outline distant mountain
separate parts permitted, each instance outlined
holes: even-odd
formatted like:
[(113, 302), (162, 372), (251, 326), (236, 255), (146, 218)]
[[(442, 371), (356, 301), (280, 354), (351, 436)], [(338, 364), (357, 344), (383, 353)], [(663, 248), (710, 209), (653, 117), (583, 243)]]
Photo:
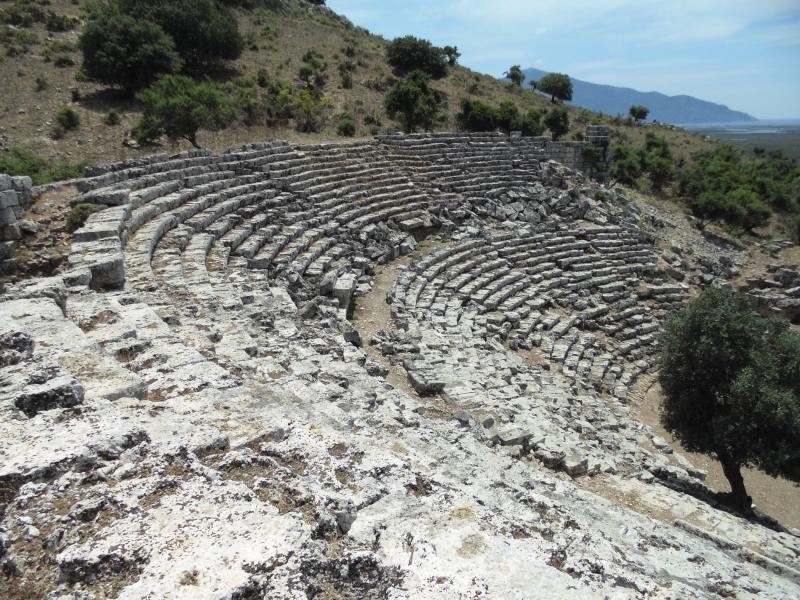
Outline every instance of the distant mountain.
[[(573, 99), (571, 104), (607, 114), (627, 116), (630, 105), (643, 105), (648, 107), (650, 111), (648, 119), (674, 124), (752, 122), (755, 118), (743, 112), (731, 110), (726, 106), (705, 101), (686, 95), (668, 96), (658, 92), (642, 92), (632, 89), (592, 83), (579, 80), (573, 78)], [(526, 76), (525, 86), (529, 80), (537, 80), (548, 73), (540, 70), (531, 68), (523, 71)]]

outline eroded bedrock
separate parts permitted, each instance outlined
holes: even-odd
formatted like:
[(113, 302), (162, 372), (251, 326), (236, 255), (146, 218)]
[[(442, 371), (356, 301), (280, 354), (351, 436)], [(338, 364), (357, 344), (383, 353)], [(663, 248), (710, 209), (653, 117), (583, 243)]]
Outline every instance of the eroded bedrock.
[[(539, 147), (496, 136), (395, 136), (358, 144), (299, 146), (274, 141), (219, 155), (197, 152), (109, 166), (78, 184), (79, 198), (109, 204), (76, 233), (68, 268), (57, 276), (6, 287), (0, 300), (0, 597), (16, 599), (305, 598), (792, 598), (800, 595), (800, 541), (794, 533), (747, 522), (716, 507), (698, 471), (628, 414), (627, 398), (652, 371), (655, 340), (664, 318), (700, 286), (736, 275), (736, 261), (699, 242), (689, 252), (659, 243), (654, 233), (664, 220), (545, 157)], [(357, 303), (377, 292), (390, 304), (390, 318), (368, 337), (351, 318)], [(373, 288), (375, 271), (407, 254), (389, 289)]]

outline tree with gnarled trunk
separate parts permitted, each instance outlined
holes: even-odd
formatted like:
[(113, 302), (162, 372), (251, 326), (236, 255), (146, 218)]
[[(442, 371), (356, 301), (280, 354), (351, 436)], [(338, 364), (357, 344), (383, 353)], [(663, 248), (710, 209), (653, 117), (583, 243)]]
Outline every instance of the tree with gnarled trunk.
[(536, 82), (534, 89), (543, 93), (551, 96), (551, 102), (555, 104), (557, 100), (563, 102), (572, 100), (573, 92), (573, 85), (571, 80), (568, 75), (560, 73), (549, 73)]
[(226, 128), (234, 121), (237, 115), (237, 108), (232, 97), (217, 85), (210, 83), (198, 83), (185, 76), (171, 75), (161, 78), (137, 96), (138, 100), (144, 104), (144, 112), (133, 131), (134, 137), (141, 143), (151, 143), (164, 134), (171, 140), (185, 139), (196, 148), (200, 147), (196, 136), (200, 129), (216, 131)]
[(430, 76), (419, 70), (410, 73), (405, 79), (398, 82), (386, 95), (384, 101), (387, 112), (390, 118), (400, 117), (406, 133), (412, 133), (419, 127), (429, 130), (437, 116), (442, 102), (440, 92), (430, 87)]
[(520, 88), (525, 78), (525, 76), (520, 66), (521, 65), (512, 65), (509, 69), (504, 75), (506, 79), (511, 80), (512, 85)]
[(749, 296), (727, 290), (710, 288), (667, 322), (663, 336), (659, 378), (664, 394), (661, 410), (661, 422), (687, 450), (717, 456), (731, 487), (731, 505), (745, 514), (752, 514), (752, 502), (747, 493), (741, 471), (743, 466), (754, 466), (773, 476), (781, 476), (800, 482), (800, 336), (791, 329), (788, 321), (774, 316), (765, 317), (753, 312)]
[(630, 117), (634, 119), (637, 124), (646, 119), (649, 114), (649, 110), (646, 106), (640, 105), (634, 105), (629, 108), (629, 113)]

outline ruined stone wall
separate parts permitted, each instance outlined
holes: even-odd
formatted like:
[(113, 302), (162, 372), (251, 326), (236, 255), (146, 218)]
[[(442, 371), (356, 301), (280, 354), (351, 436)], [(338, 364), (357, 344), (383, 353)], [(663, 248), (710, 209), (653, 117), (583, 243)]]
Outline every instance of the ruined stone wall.
[(510, 137), (500, 133), (436, 133), (407, 135), (403, 134), (394, 134), (386, 136), (377, 136), (378, 140), (391, 141), (405, 138), (414, 139), (430, 139), (447, 143), (461, 143), (468, 142), (485, 143), (494, 141), (498, 144), (510, 143), (519, 149), (520, 153), (526, 157), (534, 157), (540, 160), (554, 160), (573, 170), (577, 171), (603, 182), (608, 174), (608, 154), (609, 132), (607, 127), (589, 125), (582, 141), (554, 141), (547, 136), (525, 137), (514, 131)]
[(9, 273), (13, 268), (16, 242), (21, 236), (21, 232), (17, 222), (25, 209), (29, 207), (33, 197), (32, 192), (32, 183), (30, 177), (14, 177), (4, 174), (0, 174), (0, 274)]
[(554, 160), (574, 170), (579, 171), (593, 178), (604, 181), (608, 173), (608, 156), (609, 132), (607, 127), (589, 125), (583, 141), (553, 141), (547, 137), (526, 138), (522, 137), (512, 137), (512, 142), (521, 146), (527, 146), (538, 150), (546, 160)]

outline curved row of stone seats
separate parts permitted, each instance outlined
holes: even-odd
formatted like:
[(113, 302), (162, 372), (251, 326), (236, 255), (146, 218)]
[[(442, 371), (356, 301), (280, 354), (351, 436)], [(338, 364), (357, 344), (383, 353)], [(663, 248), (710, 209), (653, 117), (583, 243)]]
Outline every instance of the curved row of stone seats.
[[(171, 288), (173, 293), (185, 293), (181, 281), (189, 281), (188, 287), (209, 281), (207, 266), (209, 255), (213, 270), (224, 270), (233, 252), (255, 257), (261, 248), (289, 227), (291, 232), (283, 241), (301, 240), (294, 249), (281, 247), (277, 256), (281, 265), (300, 258), (301, 272), (322, 259), (330, 251), (334, 260), (343, 254), (338, 226), (348, 224), (351, 231), (360, 235), (362, 227), (399, 216), (421, 216), (430, 206), (422, 194), (410, 199), (409, 192), (415, 191), (404, 177), (389, 181), (393, 186), (375, 186), (374, 176), (381, 171), (358, 169), (351, 172), (363, 179), (360, 190), (372, 185), (374, 194), (348, 203), (349, 198), (329, 200), (325, 216), (342, 215), (334, 228), (306, 229), (305, 225), (320, 225), (322, 220), (308, 218), (313, 212), (313, 202), (304, 197), (298, 181), (289, 186), (290, 190), (279, 194), (275, 187), (286, 189), (283, 168), (289, 160), (297, 167), (302, 160), (306, 168), (321, 165), (319, 170), (340, 168), (341, 164), (326, 156), (328, 149), (332, 154), (343, 155), (341, 149), (321, 146), (288, 152), (271, 150), (259, 159), (259, 172), (242, 175), (240, 169), (205, 173), (202, 180), (195, 175), (173, 182), (136, 180), (125, 182), (127, 189), (136, 189), (136, 204), (132, 212), (121, 215), (123, 223), (119, 244), (124, 245), (130, 285), (145, 292), (160, 286)], [(254, 234), (263, 233), (266, 228), (268, 233), (253, 244)], [(370, 152), (373, 148), (368, 144), (361, 147), (361, 153)], [(305, 156), (309, 154), (321, 154), (309, 163)], [(336, 237), (320, 238), (326, 232)], [(353, 160), (344, 152), (345, 161)], [(128, 174), (141, 175), (129, 169)], [(162, 170), (166, 177), (171, 170)]]
[[(672, 301), (685, 298), (685, 289), (655, 285), (639, 290), (640, 282), (654, 271), (655, 257), (653, 246), (640, 236), (618, 228), (537, 232), (531, 235), (505, 234), (488, 239), (472, 240), (437, 250), (418, 262), (396, 281), (391, 297), (393, 312), (402, 323), (412, 318), (432, 321), (434, 327), (444, 330), (459, 328), (465, 307), (473, 304), (476, 310), (470, 315), (471, 327), (478, 335), (498, 335), (511, 339), (514, 347), (528, 348), (538, 347), (547, 358), (561, 365), (565, 374), (582, 381), (593, 372), (592, 384), (623, 395), (632, 380), (651, 365), (646, 361), (653, 350), (658, 323), (654, 313), (645, 317), (643, 306), (630, 307), (622, 298), (652, 301), (647, 310), (670, 311)], [(635, 363), (631, 372), (609, 373), (609, 366), (615, 361), (621, 364)], [(552, 313), (553, 308), (579, 314), (568, 319)], [(595, 334), (585, 330), (601, 329), (606, 339), (601, 344)]]
[[(75, 198), (73, 202), (88, 201), (121, 207), (122, 212), (103, 211), (92, 216), (84, 229), (78, 232), (78, 238), (83, 237), (83, 245), (74, 246), (70, 256), (70, 264), (77, 270), (88, 270), (93, 286), (98, 288), (119, 287), (124, 283), (125, 276), (121, 249), (125, 247), (128, 237), (144, 224), (165, 211), (170, 210), (196, 196), (235, 186), (237, 175), (246, 177), (253, 172), (254, 167), (248, 166), (248, 161), (273, 159), (285, 155), (289, 147), (284, 141), (245, 148), (239, 151), (217, 156), (204, 151), (193, 151), (170, 157), (159, 156), (105, 166), (102, 174), (80, 181), (79, 189), (91, 191)], [(265, 177), (252, 175), (249, 181)], [(112, 237), (118, 237), (120, 242), (114, 242)], [(118, 235), (111, 235), (113, 231), (119, 231)]]
[(260, 165), (258, 161), (267, 160), (272, 156), (291, 150), (288, 142), (280, 140), (248, 145), (237, 149), (232, 149), (218, 155), (203, 149), (190, 150), (173, 155), (160, 154), (103, 165), (89, 166), (85, 168), (86, 178), (78, 180), (77, 187), (81, 192), (114, 186), (121, 183), (132, 186), (136, 180), (146, 179), (150, 176), (158, 176), (167, 173), (220, 163), (235, 163), (244, 168)]
[[(163, 275), (177, 268), (181, 252), (191, 244), (192, 235), (203, 233), (201, 254), (193, 251), (193, 256), (211, 258), (212, 269), (223, 269), (234, 253), (248, 259), (248, 266), (268, 269), (271, 275), (289, 270), (315, 278), (321, 277), (331, 265), (342, 267), (341, 258), (364, 256), (364, 247), (372, 260), (386, 253), (381, 247), (370, 250), (371, 239), (386, 237), (386, 232), (373, 226), (387, 223), (396, 230), (409, 230), (442, 222), (435, 219), (443, 204), (431, 201), (427, 186), (421, 189), (411, 181), (411, 170), (396, 167), (394, 150), (379, 141), (342, 146), (326, 144), (292, 148), (284, 143), (260, 145), (216, 157), (199, 154), (181, 158), (205, 163), (201, 165), (184, 165), (191, 173), (173, 181), (175, 157), (161, 165), (125, 165), (100, 177), (114, 176), (113, 189), (127, 190), (131, 214), (119, 214), (124, 224), (119, 243), (124, 247), (131, 236), (133, 241), (125, 256), (133, 281), (145, 287), (152, 278), (151, 263), (155, 262)], [(489, 171), (506, 167), (511, 155), (508, 147), (498, 150), (495, 136), (483, 136), (485, 140), (465, 138), (468, 149), (454, 152), (465, 161), (482, 160), (488, 155), (506, 157), (489, 165)], [(494, 292), (489, 302), (503, 302), (507, 297)], [(285, 191), (277, 203), (270, 202), (276, 195), (276, 187)], [(492, 282), (489, 274), (473, 288)], [(408, 251), (412, 244), (395, 237)], [(250, 161), (245, 169), (236, 164)], [(195, 175), (193, 168), (206, 170)], [(457, 195), (448, 200), (457, 203)]]
[[(216, 239), (226, 234), (247, 215), (265, 214), (279, 206), (287, 197), (277, 193), (272, 182), (262, 173), (239, 175), (232, 171), (222, 171), (211, 181), (188, 181), (200, 185), (180, 189), (150, 200), (136, 211), (128, 221), (125, 254), (130, 288), (136, 291), (140, 300), (152, 306), (164, 306), (164, 313), (159, 315), (175, 337), (175, 352), (179, 355), (186, 352), (181, 347), (189, 348), (235, 372), (257, 349), (257, 344), (247, 333), (253, 324), (243, 307), (242, 292), (231, 288), (226, 281), (212, 281), (206, 269), (207, 253)], [(184, 388), (169, 384), (157, 394), (172, 396)]]
[[(341, 146), (326, 144), (292, 147), (283, 141), (254, 145), (216, 156), (206, 152), (194, 151), (170, 157), (159, 156), (98, 169), (95, 175), (81, 182), (81, 187), (92, 191), (80, 197), (112, 205), (127, 205), (131, 210), (120, 238), (123, 248), (127, 237), (146, 222), (186, 201), (189, 188), (227, 181), (235, 177), (264, 174), (278, 187), (294, 195), (307, 211), (330, 211), (339, 217), (337, 223), (354, 231), (369, 230), (371, 225), (383, 222), (401, 223), (401, 229), (410, 230), (427, 225), (426, 215), (431, 213), (426, 192), (438, 190), (436, 178), (443, 178), (446, 188), (455, 188), (445, 173), (452, 172), (461, 183), (461, 192), (486, 197), (498, 194), (503, 182), (512, 185), (535, 178), (539, 162), (525, 159), (508, 139), (494, 135), (464, 135), (414, 138), (362, 142)], [(282, 268), (301, 255), (300, 270), (304, 272), (336, 244), (315, 224), (299, 220), (297, 226), (285, 235), (276, 231), (254, 243), (243, 246), (246, 256), (254, 259), (263, 246), (268, 245), (255, 264), (272, 267), (272, 260), (283, 254), (277, 265)], [(87, 262), (97, 274), (94, 281), (112, 285), (121, 283), (121, 276), (103, 278), (103, 271), (118, 272), (119, 255), (104, 242), (96, 250), (78, 248), (87, 256), (75, 260), (82, 268)], [(425, 159), (425, 152), (436, 154), (440, 147), (448, 148), (436, 161), (454, 163), (451, 172)], [(403, 166), (399, 147), (416, 154), (416, 167)], [(112, 265), (95, 265), (97, 255), (113, 255)], [(419, 165), (428, 162), (433, 171), (420, 177)], [(421, 183), (421, 189), (415, 194), (412, 187)], [(400, 203), (407, 204), (407, 210), (400, 210)], [(267, 243), (277, 234), (274, 245)], [(303, 228), (315, 231), (304, 235)], [(419, 146), (432, 146), (422, 151)], [(401, 197), (411, 194), (410, 200)], [(358, 197), (363, 192), (366, 200)]]
[(396, 155), (405, 159), (406, 166), (413, 169), (415, 176), (435, 182), (440, 188), (468, 195), (483, 195), (487, 197), (495, 197), (516, 186), (535, 181), (539, 173), (538, 162), (542, 155), (539, 151), (530, 152), (512, 143), (508, 137), (497, 135), (454, 134), (434, 134), (396, 138), (391, 136), (380, 138), (382, 142), (391, 147)]
[(274, 197), (274, 191), (270, 182), (256, 174), (236, 178), (232, 177), (174, 193), (154, 201), (132, 214), (126, 252), (126, 262), (132, 269), (130, 276), (135, 277), (147, 271), (154, 252), (165, 233), (183, 225), (192, 231), (198, 230), (247, 203), (257, 202), (268, 196)]
[(240, 253), (247, 258), (252, 268), (267, 269), (277, 274), (290, 269), (300, 275), (318, 278), (326, 271), (326, 267), (341, 257), (348, 239), (369, 238), (375, 224), (390, 222), (403, 222), (422, 217), (431, 207), (428, 195), (411, 184), (407, 175), (399, 171), (387, 157), (385, 149), (374, 142), (342, 146), (327, 144), (298, 147), (299, 158), (271, 164), (270, 177), (297, 200), (292, 209), (274, 219), (268, 228), (259, 230), (253, 237), (240, 241)]

